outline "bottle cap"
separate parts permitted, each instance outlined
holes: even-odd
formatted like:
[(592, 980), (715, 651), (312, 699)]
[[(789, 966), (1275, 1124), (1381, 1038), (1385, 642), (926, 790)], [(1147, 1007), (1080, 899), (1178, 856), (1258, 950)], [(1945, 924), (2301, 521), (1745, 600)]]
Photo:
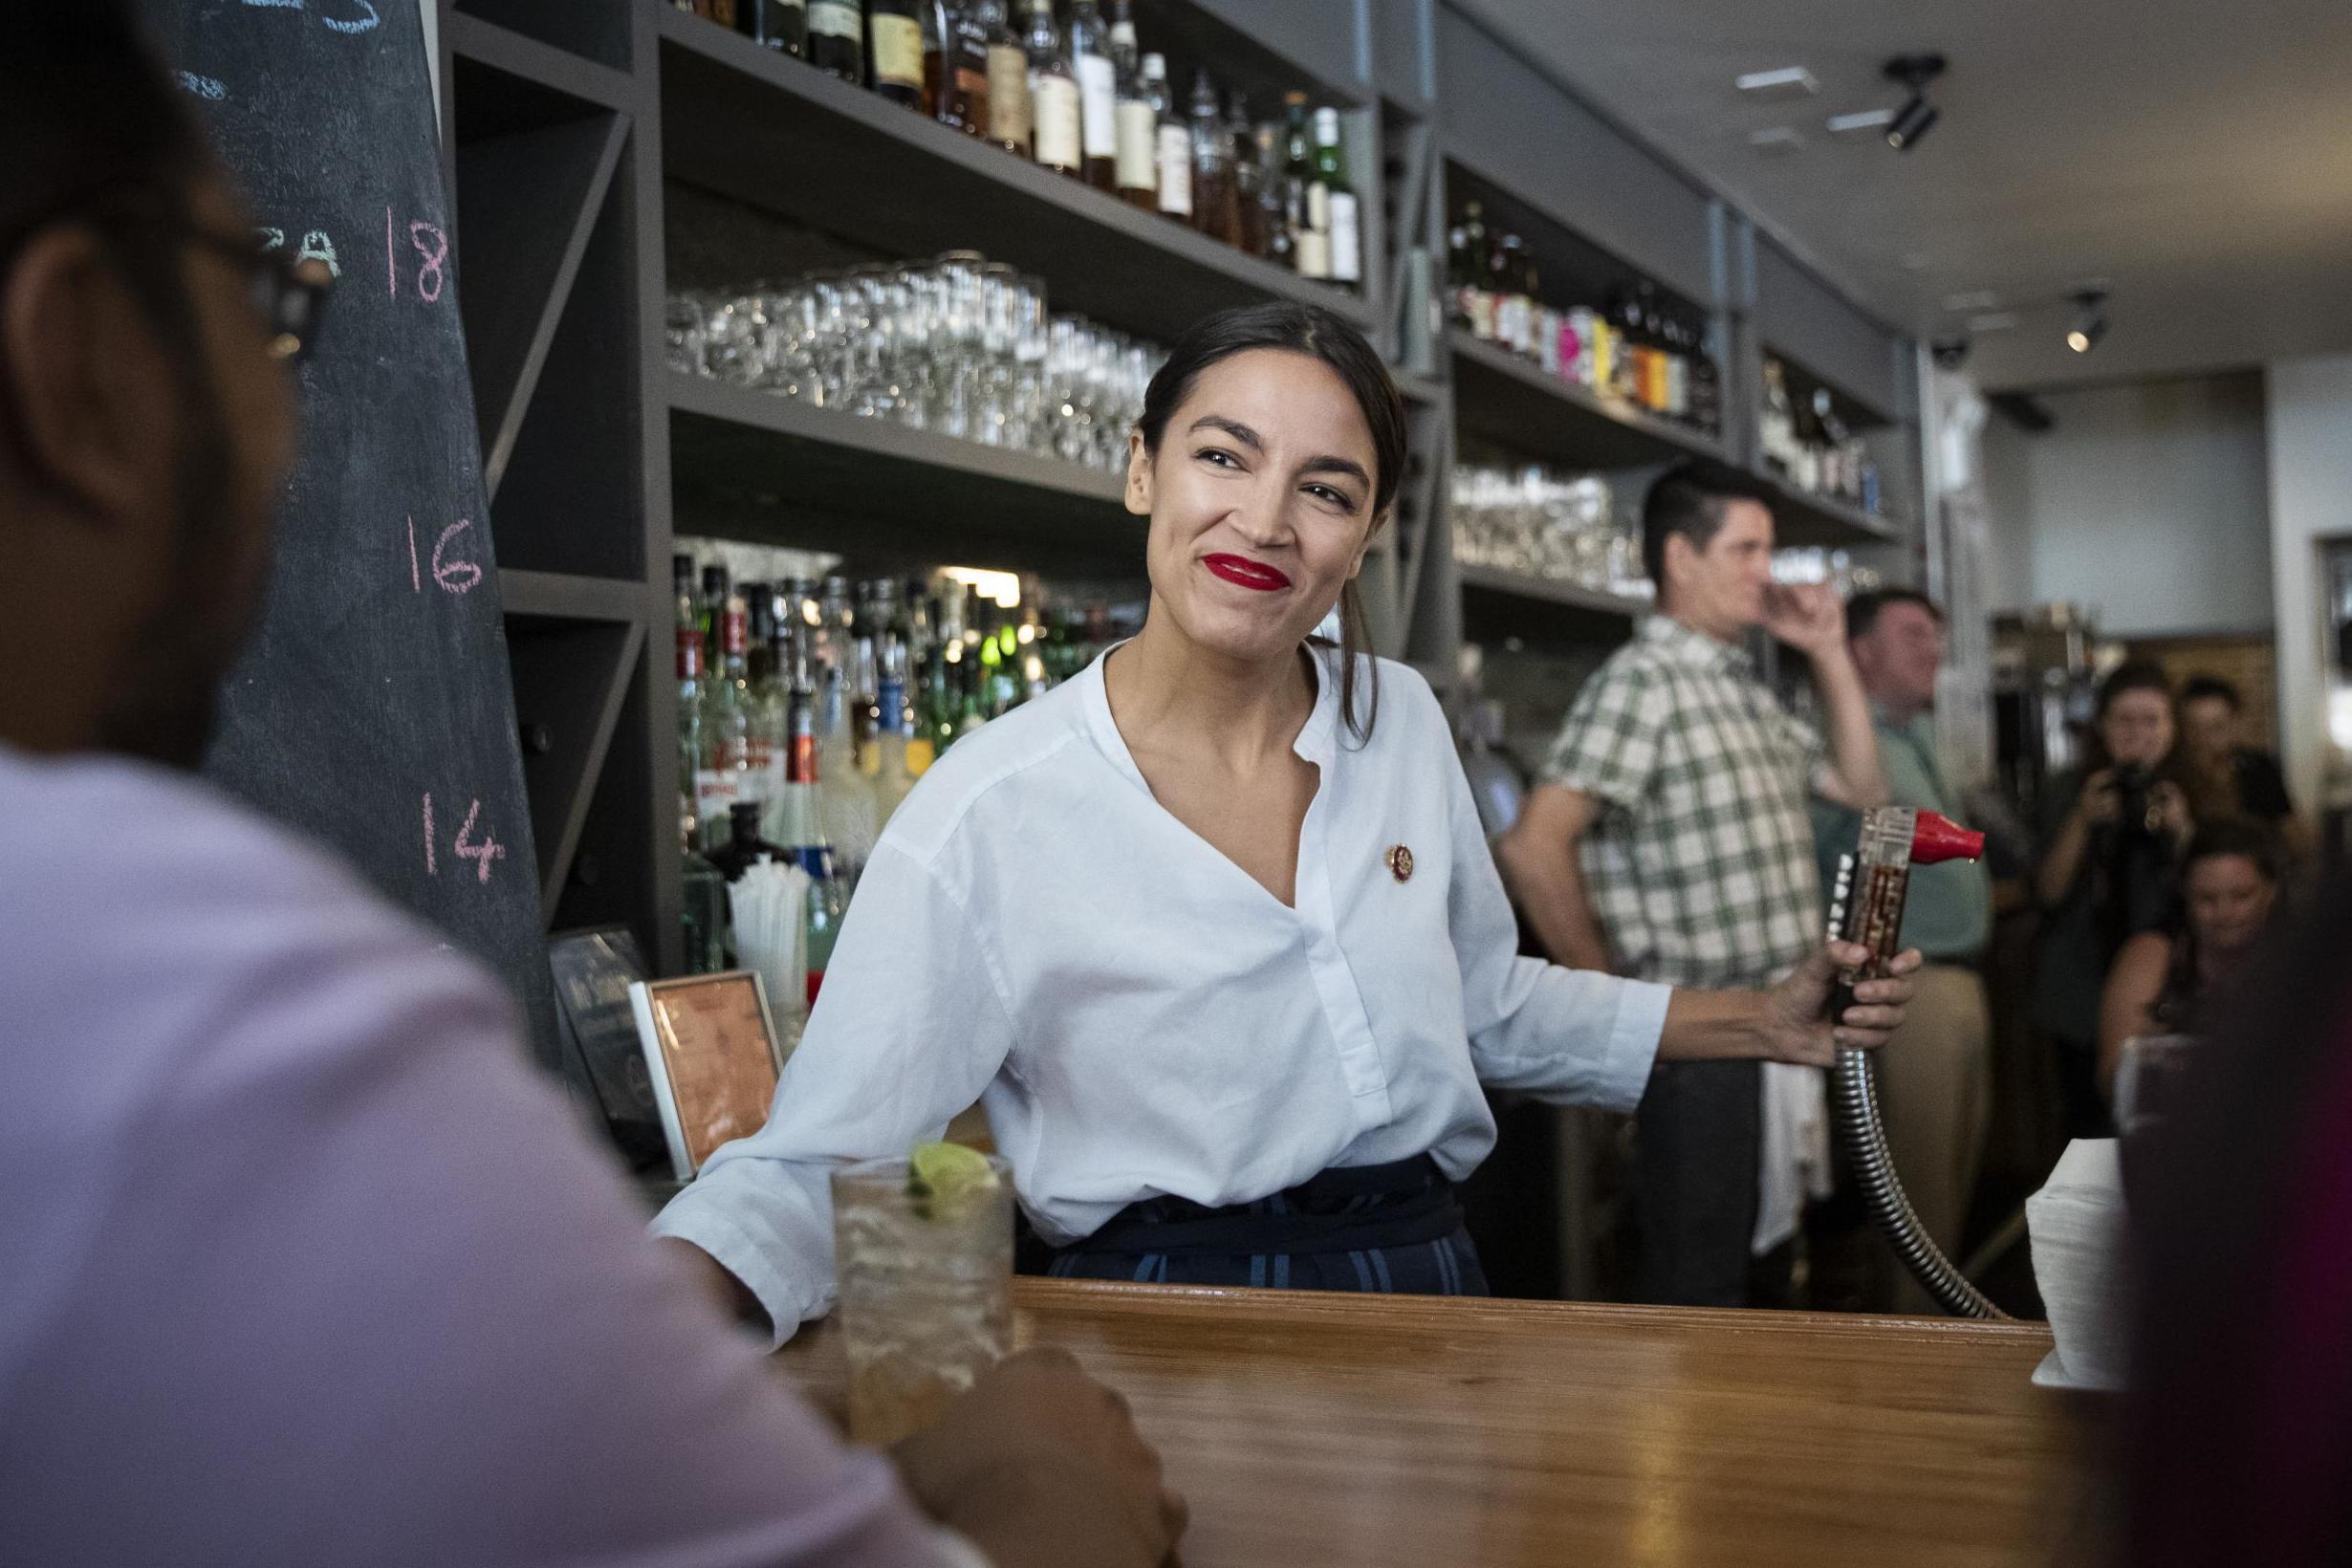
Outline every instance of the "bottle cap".
[(1982, 833), (1964, 829), (1936, 813), (1922, 810), (1917, 817), (1911, 854), (1913, 864), (1933, 864), (1955, 860), (1975, 860), (1982, 857), (1985, 837)]

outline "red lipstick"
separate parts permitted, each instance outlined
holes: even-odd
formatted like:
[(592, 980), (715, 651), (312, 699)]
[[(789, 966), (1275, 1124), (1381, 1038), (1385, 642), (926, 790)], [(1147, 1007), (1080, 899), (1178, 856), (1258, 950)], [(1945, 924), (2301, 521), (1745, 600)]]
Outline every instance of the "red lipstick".
[(1219, 578), (1254, 591), (1273, 592), (1291, 586), (1291, 579), (1277, 569), (1268, 564), (1230, 554), (1212, 554), (1202, 558), (1205, 568)]

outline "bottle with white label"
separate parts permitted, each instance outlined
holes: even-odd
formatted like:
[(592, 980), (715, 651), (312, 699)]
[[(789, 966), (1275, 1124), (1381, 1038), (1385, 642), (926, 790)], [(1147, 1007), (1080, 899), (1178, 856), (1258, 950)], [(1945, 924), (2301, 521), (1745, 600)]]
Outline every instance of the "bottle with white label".
[(1325, 194), (1328, 245), (1329, 273), (1331, 280), (1352, 289), (1361, 288), (1363, 276), (1360, 201), (1348, 179), (1340, 140), (1339, 111), (1326, 106), (1316, 113), (1316, 180)]
[(810, 0), (807, 9), (807, 56), (813, 64), (846, 82), (862, 87), (865, 79), (864, 17), (860, 0)]
[(1075, 178), (1080, 175), (1083, 161), (1079, 83), (1054, 14), (1053, 0), (1030, 0), (1030, 18), (1026, 43), (1034, 159), (1040, 164)]
[(1189, 226), (1192, 220), (1192, 164), (1191, 133), (1186, 120), (1176, 112), (1174, 96), (1166, 76), (1166, 61), (1160, 53), (1145, 55), (1143, 64), (1145, 91), (1156, 116), (1157, 210)]
[(896, 103), (920, 110), (924, 101), (924, 37), (915, 0), (867, 0), (870, 59), (873, 91)]
[(1284, 176), (1297, 195), (1294, 260), (1298, 275), (1313, 279), (1330, 279), (1330, 191), (1318, 170), (1304, 93), (1294, 91), (1285, 96), (1286, 159)]
[(1117, 69), (1110, 53), (1109, 37), (1096, 0), (1072, 0), (1068, 28), (1071, 61), (1080, 94), (1081, 119), (1082, 178), (1097, 188), (1111, 192), (1116, 189), (1117, 118)]
[(1110, 49), (1117, 76), (1116, 181), (1120, 196), (1147, 212), (1158, 208), (1158, 112), (1148, 95), (1139, 54), (1130, 0), (1113, 0)]
[(985, 34), (989, 97), (988, 140), (1026, 159), (1033, 154), (1033, 140), (1026, 50), (1010, 24), (1007, 0), (976, 0), (974, 12)]

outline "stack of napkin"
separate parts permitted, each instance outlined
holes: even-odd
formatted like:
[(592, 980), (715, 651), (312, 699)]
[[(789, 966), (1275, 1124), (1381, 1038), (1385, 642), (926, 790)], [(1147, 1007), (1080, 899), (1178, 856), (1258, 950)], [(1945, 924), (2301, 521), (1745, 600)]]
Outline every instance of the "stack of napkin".
[(2117, 1140), (2077, 1140), (2068, 1146), (2043, 1187), (2026, 1201), (2033, 1267), (2058, 1344), (2033, 1375), (2036, 1384), (2114, 1391), (2125, 1386), (2128, 1363), (2126, 1335), (2129, 1308), (2123, 1196)]

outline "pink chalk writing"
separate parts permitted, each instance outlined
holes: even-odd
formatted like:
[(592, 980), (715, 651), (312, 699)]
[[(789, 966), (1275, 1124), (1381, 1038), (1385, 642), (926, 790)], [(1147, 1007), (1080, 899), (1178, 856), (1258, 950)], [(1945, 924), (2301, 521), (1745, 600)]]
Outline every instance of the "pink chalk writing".
[(468, 842), (479, 814), (480, 800), (473, 800), (453, 846), (461, 857), (477, 861), (479, 882), (489, 882), (490, 861), (505, 859), (506, 851), (487, 830), (479, 845)]
[[(485, 830), (478, 843), (473, 838), (481, 809), (479, 797), (470, 800), (468, 810), (451, 846), (460, 858), (475, 862), (477, 882), (489, 882), (490, 863), (506, 859), (508, 849), (497, 841), (491, 832)], [(425, 864), (428, 875), (437, 876), (433, 797), (428, 791), (423, 797)]]
[(443, 530), (432, 554), (432, 574), (440, 586), (449, 594), (462, 596), (479, 584), (483, 576), (482, 568), (476, 563), (462, 559), (445, 560), (445, 554), (458, 534), (471, 527), (470, 521), (461, 519)]
[(419, 221), (410, 224), (411, 244), (423, 258), (419, 275), (419, 294), (427, 302), (437, 302), (443, 292), (448, 245), (446, 233), (440, 228)]
[(386, 207), (387, 295), (396, 299), (403, 295), (403, 259), (414, 267), (416, 296), (426, 303), (438, 303), (446, 290), (449, 242), (444, 229), (421, 219), (408, 223), (409, 243), (413, 255), (403, 258), (399, 242), (399, 223), (393, 208)]

